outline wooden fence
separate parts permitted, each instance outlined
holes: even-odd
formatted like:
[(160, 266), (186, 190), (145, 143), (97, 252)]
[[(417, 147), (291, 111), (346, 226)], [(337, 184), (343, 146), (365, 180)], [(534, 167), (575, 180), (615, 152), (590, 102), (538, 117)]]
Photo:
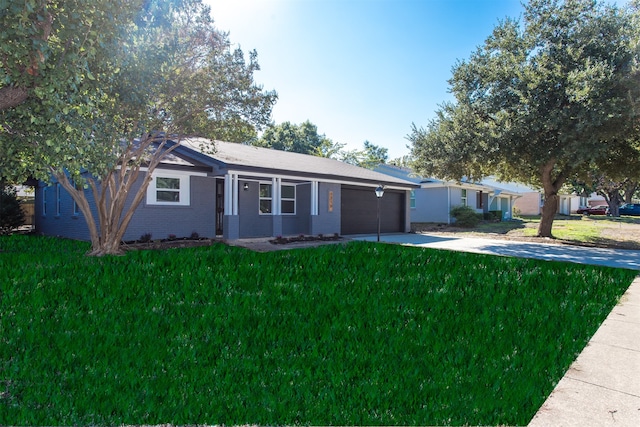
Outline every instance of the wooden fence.
[(35, 224), (35, 202), (32, 198), (30, 199), (25, 199), (21, 200), (21, 206), (24, 213), (25, 222), (24, 225), (31, 226), (33, 227)]

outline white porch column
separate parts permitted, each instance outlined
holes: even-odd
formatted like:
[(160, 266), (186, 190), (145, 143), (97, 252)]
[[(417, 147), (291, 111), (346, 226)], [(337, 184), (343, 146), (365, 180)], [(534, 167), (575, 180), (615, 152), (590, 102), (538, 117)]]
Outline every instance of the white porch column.
[(239, 196), (238, 192), (239, 182), (238, 175), (233, 173), (232, 178), (232, 215), (238, 215), (238, 200)]
[(238, 175), (231, 173), (225, 175), (224, 181), (225, 185), (224, 204), (224, 215), (238, 215)]
[(232, 215), (232, 174), (226, 174), (224, 178), (224, 215)]
[(272, 180), (272, 215), (281, 215), (281, 178), (274, 177)]
[(313, 216), (317, 216), (319, 212), (319, 199), (318, 201), (319, 193), (318, 195), (319, 191), (318, 181), (311, 181), (310, 199), (311, 205), (310, 209), (312, 217)]

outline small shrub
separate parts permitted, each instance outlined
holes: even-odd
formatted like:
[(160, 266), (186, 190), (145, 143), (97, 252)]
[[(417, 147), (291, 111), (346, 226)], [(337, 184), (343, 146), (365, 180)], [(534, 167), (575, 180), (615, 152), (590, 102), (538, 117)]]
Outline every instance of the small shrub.
[(460, 206), (453, 208), (450, 212), (451, 216), (456, 220), (455, 224), (458, 226), (471, 228), (477, 226), (481, 219), (482, 219), (482, 215), (477, 213), (471, 208), (467, 206)]
[(150, 233), (146, 233), (142, 235), (141, 234), (139, 241), (142, 243), (146, 243), (150, 242), (152, 238), (152, 234)]
[(190, 238), (190, 239), (194, 240), (198, 240), (200, 237), (198, 233), (194, 231), (194, 232), (191, 233)]
[(520, 217), (521, 213), (521, 210), (516, 207), (513, 207), (512, 212), (513, 217)]
[(169, 240), (174, 240), (176, 239), (176, 235), (174, 234), (169, 234), (168, 237)]
[(6, 186), (0, 189), (0, 235), (7, 234), (12, 230), (17, 228), (23, 225), (25, 221), (23, 210), (17, 197), (15, 188), (10, 186)]
[(489, 221), (501, 221), (502, 219), (502, 211), (498, 210), (490, 210), (492, 211), (484, 212), (483, 215), (483, 219)]

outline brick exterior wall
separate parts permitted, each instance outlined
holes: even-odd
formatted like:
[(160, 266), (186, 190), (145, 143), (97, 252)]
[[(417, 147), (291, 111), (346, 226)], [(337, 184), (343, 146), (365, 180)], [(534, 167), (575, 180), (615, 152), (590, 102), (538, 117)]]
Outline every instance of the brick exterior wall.
[[(167, 238), (170, 233), (180, 237), (188, 237), (194, 232), (203, 237), (215, 237), (215, 178), (209, 177), (191, 176), (190, 181), (190, 206), (160, 206), (147, 204), (146, 199), (142, 202), (134, 214), (123, 240), (137, 240), (144, 234), (150, 233), (153, 239), (160, 239)], [(41, 234), (58, 236), (81, 240), (90, 240), (88, 228), (81, 213), (73, 214), (73, 201), (70, 195), (60, 186), (60, 213), (57, 212), (58, 202), (56, 196), (56, 183), (48, 187), (41, 183), (36, 190), (36, 231)], [(91, 206), (93, 206), (93, 198), (90, 190), (85, 190)], [(139, 187), (139, 182), (133, 186), (131, 193), (135, 193)], [(44, 204), (43, 196), (46, 198), (46, 215), (43, 210)]]

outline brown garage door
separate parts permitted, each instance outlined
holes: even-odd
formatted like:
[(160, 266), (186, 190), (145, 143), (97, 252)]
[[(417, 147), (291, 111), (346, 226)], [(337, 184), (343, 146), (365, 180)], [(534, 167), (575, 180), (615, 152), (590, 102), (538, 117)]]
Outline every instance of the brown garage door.
[[(342, 186), (341, 191), (341, 234), (345, 235), (354, 234), (369, 234), (377, 232), (377, 199), (373, 188), (365, 189), (358, 187)], [(380, 224), (382, 233), (397, 232), (404, 232), (405, 191), (385, 190), (384, 194), (380, 201)]]

